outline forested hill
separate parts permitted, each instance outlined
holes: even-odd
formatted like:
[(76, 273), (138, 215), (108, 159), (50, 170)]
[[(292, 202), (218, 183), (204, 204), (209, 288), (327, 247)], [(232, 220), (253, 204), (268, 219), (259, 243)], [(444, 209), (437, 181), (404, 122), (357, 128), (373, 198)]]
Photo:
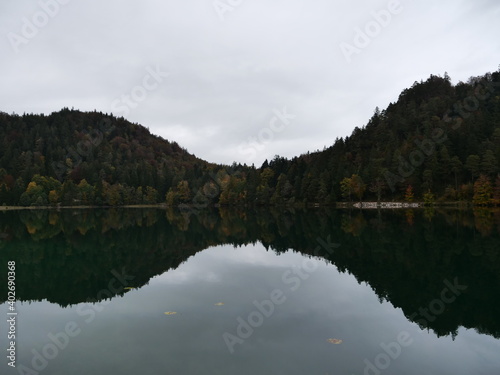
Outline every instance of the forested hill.
[(408, 200), (433, 202), (437, 200), (449, 201), (464, 200), (482, 204), (500, 204), (500, 84), (500, 71), (470, 78), (467, 83), (452, 85), (446, 73), (444, 77), (435, 76), (414, 85), (401, 93), (396, 103), (392, 103), (384, 110), (376, 109), (374, 114), (365, 126), (355, 129), (351, 136), (339, 139), (330, 147), (320, 152), (300, 156), (289, 161), (278, 157), (264, 167), (271, 167), (273, 177), (270, 183), (271, 191), (277, 186), (274, 196), (289, 199), (294, 197), (311, 202), (333, 202), (343, 200)]
[(214, 203), (239, 205), (300, 204), (332, 204), (339, 201), (376, 200), (439, 201), (472, 201), (476, 204), (500, 204), (500, 70), (453, 86), (448, 76), (432, 76), (403, 91), (396, 102), (391, 104), (384, 110), (377, 109), (366, 125), (353, 131), (351, 136), (335, 140), (334, 144), (322, 151), (299, 156), (289, 160), (277, 156), (257, 169), (235, 163), (231, 167), (212, 164), (196, 158), (178, 145), (153, 135), (145, 128), (122, 119), (95, 112), (87, 113), (66, 109), (50, 115), (10, 115), (0, 112), (0, 205), (115, 205), (148, 203), (189, 204), (200, 209)]
[(74, 110), (64, 109), (48, 116), (31, 114), (20, 116), (0, 113), (0, 204), (15, 205), (41, 205), (62, 203), (67, 205), (84, 204), (109, 204), (156, 203), (162, 201), (169, 187), (184, 179), (194, 180), (196, 175), (201, 175), (212, 166), (190, 154), (176, 143), (167, 141), (150, 133), (147, 128), (122, 119), (96, 112), (84, 113)]

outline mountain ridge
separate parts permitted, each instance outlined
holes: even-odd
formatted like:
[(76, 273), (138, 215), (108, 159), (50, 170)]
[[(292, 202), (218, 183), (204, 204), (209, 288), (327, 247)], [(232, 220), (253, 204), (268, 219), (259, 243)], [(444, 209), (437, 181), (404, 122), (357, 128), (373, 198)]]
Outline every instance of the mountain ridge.
[(377, 108), (365, 126), (355, 128), (350, 136), (336, 139), (334, 143), (322, 151), (308, 153), (289, 159), (277, 156), (271, 161), (266, 160), (260, 168), (235, 163), (231, 166), (210, 163), (191, 154), (176, 143), (153, 134), (146, 127), (100, 112), (82, 112), (66, 108), (48, 115), (9, 115), (0, 111), (0, 204), (28, 206), (67, 205), (96, 205), (157, 204), (206, 206), (215, 204), (228, 205), (289, 205), (334, 204), (340, 201), (382, 200), (435, 201), (471, 201), (479, 205), (500, 204), (500, 70), (453, 85), (446, 73), (444, 77), (432, 75), (425, 81), (416, 82), (383, 110)]

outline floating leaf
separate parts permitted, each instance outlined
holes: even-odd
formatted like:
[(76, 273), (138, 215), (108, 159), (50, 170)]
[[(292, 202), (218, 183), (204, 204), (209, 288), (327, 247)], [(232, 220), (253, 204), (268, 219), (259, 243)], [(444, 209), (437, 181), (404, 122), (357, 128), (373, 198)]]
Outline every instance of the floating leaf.
[(221, 306), (225, 304), (221, 302), (220, 302), (216, 303), (215, 302), (215, 306)]
[(327, 340), (329, 343), (336, 344), (340, 344), (344, 341), (343, 340), (332, 338), (331, 338)]
[(178, 313), (176, 312), (169, 311), (164, 313), (166, 315), (174, 315)]

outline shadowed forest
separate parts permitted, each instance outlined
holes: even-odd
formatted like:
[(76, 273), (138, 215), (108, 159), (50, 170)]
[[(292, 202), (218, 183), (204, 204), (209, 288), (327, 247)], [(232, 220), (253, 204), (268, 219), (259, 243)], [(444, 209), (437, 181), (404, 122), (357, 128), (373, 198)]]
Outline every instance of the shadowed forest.
[(209, 163), (192, 155), (176, 143), (151, 134), (147, 128), (110, 115), (96, 112), (84, 113), (66, 108), (50, 115), (0, 113), (0, 206), (80, 206), (85, 205), (112, 206), (146, 204), (190, 205), (204, 208), (215, 204), (245, 206), (286, 206), (327, 205), (339, 202), (368, 201), (419, 201), (429, 205), (442, 202), (467, 202), (479, 206), (500, 205), (500, 70), (453, 85), (449, 77), (432, 76), (402, 91), (397, 101), (383, 110), (377, 108), (365, 126), (356, 127), (350, 136), (337, 139), (326, 149), (288, 159), (278, 156), (258, 167), (234, 163), (230, 166)]

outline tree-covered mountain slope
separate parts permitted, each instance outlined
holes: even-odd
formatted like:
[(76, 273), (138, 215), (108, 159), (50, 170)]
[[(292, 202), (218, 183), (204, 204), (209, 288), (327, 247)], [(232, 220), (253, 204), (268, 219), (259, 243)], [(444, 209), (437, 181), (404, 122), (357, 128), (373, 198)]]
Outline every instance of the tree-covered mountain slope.
[(48, 116), (28, 114), (22, 116), (0, 113), (0, 205), (108, 205), (168, 203), (172, 205), (187, 204), (198, 209), (212, 204), (233, 205), (260, 205), (331, 204), (341, 201), (377, 200), (436, 201), (471, 201), (479, 205), (500, 204), (500, 70), (453, 85), (449, 77), (432, 76), (404, 90), (396, 101), (383, 110), (377, 109), (366, 125), (355, 129), (350, 136), (339, 139), (323, 150), (287, 159), (278, 156), (258, 168), (233, 163), (232, 167), (208, 163), (190, 154), (176, 143), (151, 134), (147, 128), (110, 115), (96, 112), (87, 113), (66, 109)]
[(474, 184), (482, 176), (479, 182), (485, 184), (489, 179), (491, 195), (500, 169), (500, 72), (469, 79), (468, 83), (451, 84), (449, 77), (432, 76), (424, 82), (416, 83), (401, 93), (396, 103), (392, 103), (384, 110), (376, 110), (373, 116), (364, 127), (355, 129), (350, 137), (335, 140), (334, 145), (321, 152), (301, 156), (288, 163), (303, 175), (311, 177), (300, 185), (302, 197), (312, 200), (335, 199), (374, 199), (381, 198), (387, 200), (406, 198), (422, 199), (430, 191), (434, 196), (449, 200), (472, 200), (474, 191)]

